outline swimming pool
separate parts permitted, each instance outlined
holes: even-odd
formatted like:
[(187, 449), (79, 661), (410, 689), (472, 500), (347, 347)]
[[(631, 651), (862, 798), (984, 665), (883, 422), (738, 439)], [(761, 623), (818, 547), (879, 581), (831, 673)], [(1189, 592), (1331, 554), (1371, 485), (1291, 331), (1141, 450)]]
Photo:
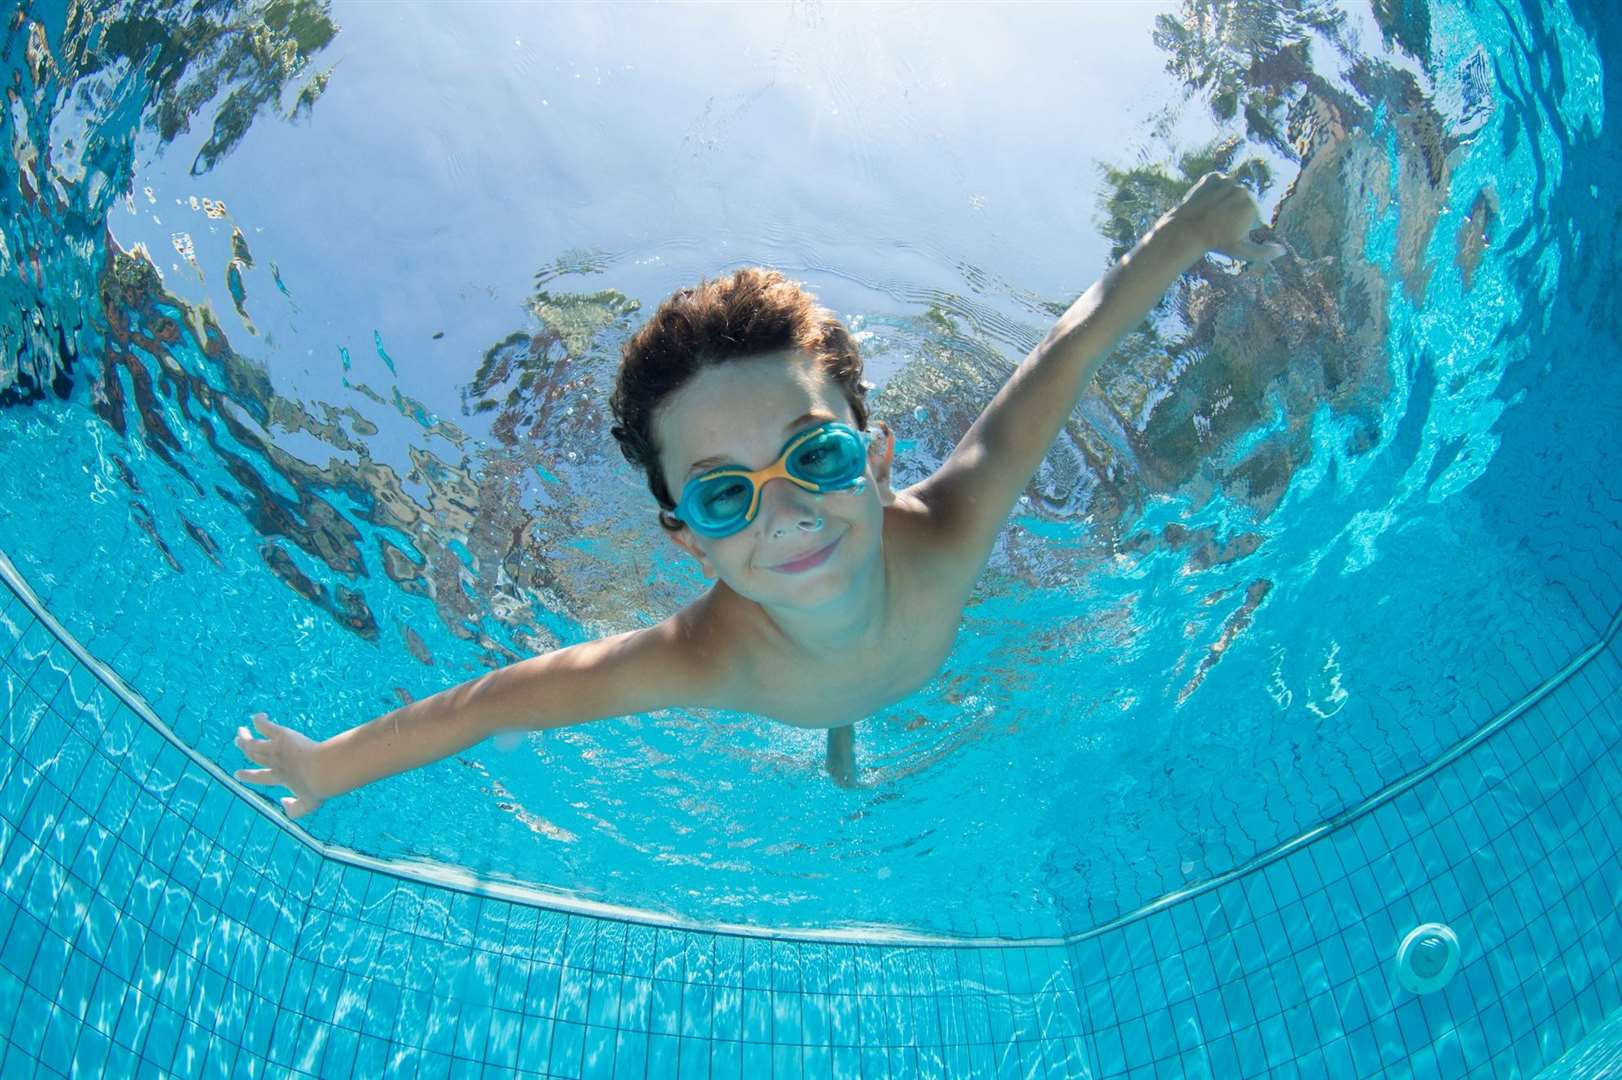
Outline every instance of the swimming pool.
[[(1139, 8), (1094, 9), (1084, 24), (1121, 67), (1080, 70), (1052, 12), (919, 21), (915, 9), (773, 8), (762, 26), (710, 9), (630, 27), (588, 10), (475, 9), (450, 26), (431, 9), (242, 8), (233, 32), (179, 38), (136, 78), (158, 28), (39, 5), (8, 29), (15, 96), (8, 118), (3, 518), (6, 720), (0, 969), (4, 1070), (611, 1075), (1507, 1075), (1548, 1065), (1618, 1008), (1617, 726), (1614, 303), (1614, 141), (1604, 137), (1615, 17), (1585, 6), (1312, 7), (1276, 34), (1245, 4), (1183, 10), (1183, 37)], [(700, 584), (659, 550), (641, 485), (603, 450), (601, 378), (642, 307), (718, 266), (765, 261), (801, 275), (862, 333), (878, 409), (927, 472), (1060, 304), (1080, 290), (1190, 149), (1213, 143), (1237, 165), (1250, 158), (1297, 262), (1271, 279), (1215, 271), (1109, 367), (1016, 514), (941, 678), (861, 729), (870, 787), (852, 796), (820, 782), (810, 742), (739, 717), (666, 714), (490, 747), (333, 803), (300, 830), (224, 777), (239, 714), (269, 701), (323, 735), (492, 663), (659, 616)], [(1396, 988), (1392, 957), (1410, 928), (1433, 920), (1458, 931), (1463, 964), (1447, 990), (1419, 997)], [(1007, 102), (1058, 100), (1059, 91), (1112, 102), (1065, 148)], [(1055, 176), (1113, 163), (1095, 192), (1106, 228), (1008, 164), (1038, 151)], [(1268, 63), (1215, 63), (1210, 98), (1184, 92), (1183, 76), (1249, 49)], [(1118, 75), (1186, 65), (1145, 88)], [(1153, 127), (1135, 163), (1115, 143)]]

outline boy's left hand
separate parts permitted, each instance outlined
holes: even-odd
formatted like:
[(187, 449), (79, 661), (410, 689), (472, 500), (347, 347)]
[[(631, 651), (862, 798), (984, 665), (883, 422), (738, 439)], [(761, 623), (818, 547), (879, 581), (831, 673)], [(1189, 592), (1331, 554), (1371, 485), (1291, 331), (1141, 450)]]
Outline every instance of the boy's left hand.
[(1200, 253), (1213, 252), (1238, 259), (1266, 262), (1286, 253), (1288, 249), (1277, 241), (1259, 241), (1252, 236), (1261, 225), (1259, 210), (1249, 191), (1227, 175), (1213, 172), (1202, 177), (1188, 193), (1180, 204), (1156, 223), (1155, 230), (1173, 232), (1185, 240)]

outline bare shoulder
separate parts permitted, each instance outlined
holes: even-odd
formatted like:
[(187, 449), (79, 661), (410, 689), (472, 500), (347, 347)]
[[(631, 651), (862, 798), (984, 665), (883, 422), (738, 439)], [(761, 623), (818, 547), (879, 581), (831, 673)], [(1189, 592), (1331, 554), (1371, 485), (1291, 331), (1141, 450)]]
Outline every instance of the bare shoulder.
[(887, 542), (892, 543), (908, 564), (923, 571), (940, 586), (955, 587), (967, 592), (989, 556), (991, 546), (964, 527), (960, 516), (946, 497), (926, 480), (897, 493), (893, 504), (886, 509)]
[(703, 707), (724, 707), (723, 703), (735, 696), (741, 679), (751, 667), (744, 644), (749, 639), (742, 625), (742, 612), (726, 588), (720, 585), (647, 630), (650, 648), (658, 658), (656, 666), (681, 692), (681, 704)]

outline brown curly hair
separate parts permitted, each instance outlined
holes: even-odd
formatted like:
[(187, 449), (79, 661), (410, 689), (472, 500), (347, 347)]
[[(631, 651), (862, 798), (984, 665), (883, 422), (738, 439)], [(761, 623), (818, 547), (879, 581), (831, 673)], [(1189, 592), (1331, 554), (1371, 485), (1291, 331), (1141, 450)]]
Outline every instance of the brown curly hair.
[(668, 531), (678, 531), (682, 524), (670, 513), (677, 507), (663, 476), (651, 426), (655, 409), (702, 369), (722, 363), (795, 348), (815, 358), (827, 376), (839, 384), (861, 431), (867, 427), (863, 362), (853, 335), (836, 316), (816, 303), (815, 297), (777, 271), (751, 267), (678, 291), (664, 301), (640, 330), (626, 343), (609, 404), (617, 423), (610, 429), (627, 461), (645, 471), (649, 488), (660, 506), (659, 522)]

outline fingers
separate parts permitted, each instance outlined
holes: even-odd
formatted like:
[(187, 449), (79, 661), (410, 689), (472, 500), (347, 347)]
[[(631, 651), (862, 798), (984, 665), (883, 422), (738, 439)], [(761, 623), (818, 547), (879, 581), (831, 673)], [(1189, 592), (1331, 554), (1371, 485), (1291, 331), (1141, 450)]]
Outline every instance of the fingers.
[(1288, 249), (1281, 243), (1271, 241), (1262, 243), (1247, 239), (1241, 239), (1225, 247), (1218, 249), (1220, 253), (1234, 258), (1263, 263), (1269, 262), (1287, 253)]
[(261, 769), (239, 769), (232, 774), (237, 780), (249, 783), (265, 785), (270, 785), (279, 783), (275, 769), (267, 768)]
[(262, 734), (267, 736), (281, 728), (278, 725), (271, 721), (266, 713), (262, 712), (252, 714), (251, 718), (255, 726)]
[(1267, 263), (1286, 254), (1293, 254), (1287, 245), (1273, 238), (1273, 230), (1255, 218), (1253, 226), (1246, 235), (1234, 238), (1229, 242), (1213, 249), (1219, 254), (1233, 258), (1252, 262)]
[(263, 739), (254, 739), (246, 727), (239, 727), (238, 732), (234, 741), (240, 751), (251, 760), (263, 764), (268, 764), (269, 742)]

